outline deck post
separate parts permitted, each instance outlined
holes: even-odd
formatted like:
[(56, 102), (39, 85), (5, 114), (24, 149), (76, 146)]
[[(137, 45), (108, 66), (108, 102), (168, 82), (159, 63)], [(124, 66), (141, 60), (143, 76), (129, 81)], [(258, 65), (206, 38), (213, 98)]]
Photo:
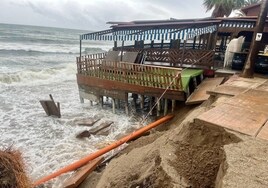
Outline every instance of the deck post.
[(126, 91), (125, 96), (125, 111), (128, 116), (129, 114), (128, 101), (128, 94)]
[(94, 101), (90, 100), (90, 105), (93, 106), (93, 102)]
[(122, 41), (121, 52), (120, 61), (122, 61), (123, 56), (124, 42), (125, 41)]
[(142, 111), (144, 108), (144, 95), (141, 95), (141, 98), (140, 107)]
[(164, 116), (166, 116), (168, 111), (168, 99), (164, 99)]
[(176, 104), (176, 100), (172, 100), (172, 113), (174, 113)]
[[(161, 100), (158, 99), (160, 98), (157, 98), (158, 103), (157, 101), (157, 116), (160, 116), (161, 106)], [(158, 101), (158, 100), (159, 100), (159, 101)]]
[(80, 103), (84, 103), (84, 99), (85, 98), (81, 97), (81, 95), (79, 96), (80, 100)]
[(193, 49), (195, 49), (196, 41), (196, 35), (194, 38), (193, 45)]
[(197, 87), (197, 81), (196, 77), (193, 77), (193, 83), (195, 90)]
[(103, 96), (100, 96), (100, 102), (102, 109), (103, 107), (104, 101), (103, 100)]
[(115, 100), (116, 99), (112, 98), (112, 105), (113, 113), (115, 113)]

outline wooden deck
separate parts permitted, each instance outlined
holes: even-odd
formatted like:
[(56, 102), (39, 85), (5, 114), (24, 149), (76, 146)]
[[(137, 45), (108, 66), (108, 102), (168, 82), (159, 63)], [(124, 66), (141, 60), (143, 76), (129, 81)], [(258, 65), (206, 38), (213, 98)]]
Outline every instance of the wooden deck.
[(182, 83), (180, 74), (181, 70), (180, 68), (171, 68), (145, 65), (122, 62), (113, 62), (103, 61), (91, 59), (86, 59), (82, 62), (79, 58), (77, 65), (77, 80), (79, 87), (85, 90), (88, 89), (95, 95), (109, 96), (120, 99), (125, 98), (125, 93), (138, 93), (143, 95), (154, 96), (158, 97), (167, 89), (164, 98), (172, 99), (177, 100), (185, 100), (184, 92), (182, 88)]

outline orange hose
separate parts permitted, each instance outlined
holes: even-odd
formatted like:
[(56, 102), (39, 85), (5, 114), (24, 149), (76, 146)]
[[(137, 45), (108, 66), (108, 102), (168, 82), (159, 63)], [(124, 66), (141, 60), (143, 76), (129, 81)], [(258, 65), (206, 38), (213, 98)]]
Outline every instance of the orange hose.
[(76, 169), (84, 165), (90, 161), (104, 154), (128, 141), (133, 139), (137, 137), (143, 133), (157, 126), (170, 120), (175, 116), (172, 115), (168, 115), (164, 117), (140, 129), (130, 134), (111, 144), (99, 150), (94, 153), (90, 154), (87, 156), (59, 170), (49, 175), (42, 178), (35, 182), (34, 182), (33, 186), (35, 186), (39, 185), (56, 177), (62, 174)]

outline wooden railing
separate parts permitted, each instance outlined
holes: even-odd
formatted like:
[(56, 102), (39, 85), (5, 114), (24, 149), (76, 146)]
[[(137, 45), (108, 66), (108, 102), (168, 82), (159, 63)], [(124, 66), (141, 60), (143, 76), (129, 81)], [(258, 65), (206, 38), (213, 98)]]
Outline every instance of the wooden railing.
[(82, 56), (81, 57), (81, 61), (84, 61), (86, 59), (104, 59), (106, 55), (106, 53), (96, 53), (98, 54), (93, 54)]
[(173, 90), (182, 91), (182, 86), (180, 74), (181, 70), (180, 68), (171, 68), (165, 67), (144, 65), (122, 62), (111, 62), (94, 59), (84, 58), (77, 57), (77, 66), (78, 74), (86, 75), (87, 76), (94, 77), (102, 79), (116, 81), (131, 84), (142, 86), (157, 88), (165, 89), (168, 87), (169, 90)]
[[(191, 49), (160, 49), (152, 48), (148, 49), (128, 48), (123, 48), (123, 52), (124, 51), (142, 51), (147, 54), (146, 55), (146, 61), (157, 62), (167, 62), (174, 66), (179, 67), (183, 67), (186, 65), (200, 66), (203, 67), (212, 68), (214, 65), (214, 55), (216, 53), (212, 50)], [(114, 50), (122, 50), (121, 48), (114, 48)]]

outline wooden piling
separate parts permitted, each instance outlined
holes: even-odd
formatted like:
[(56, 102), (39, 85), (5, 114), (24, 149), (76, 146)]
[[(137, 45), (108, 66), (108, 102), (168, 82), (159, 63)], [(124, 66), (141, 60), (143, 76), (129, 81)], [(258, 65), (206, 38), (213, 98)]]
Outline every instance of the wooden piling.
[(84, 98), (80, 96), (80, 103), (84, 103)]
[(167, 115), (168, 109), (168, 99), (164, 99), (164, 116)]
[(174, 113), (176, 104), (176, 101), (174, 100), (172, 100), (172, 113)]
[(100, 96), (100, 103), (102, 108), (103, 108), (104, 100), (103, 101), (103, 96)]
[(141, 100), (140, 105), (142, 111), (144, 108), (144, 95), (141, 95)]
[(129, 111), (128, 102), (128, 93), (125, 93), (125, 111), (127, 115), (129, 115)]
[[(157, 101), (157, 116), (160, 116), (161, 106), (161, 100), (158, 99), (160, 98), (157, 98), (158, 103)], [(158, 101), (158, 100), (159, 100), (159, 101)]]
[(115, 100), (116, 99), (112, 98), (112, 105), (113, 113), (115, 113)]

